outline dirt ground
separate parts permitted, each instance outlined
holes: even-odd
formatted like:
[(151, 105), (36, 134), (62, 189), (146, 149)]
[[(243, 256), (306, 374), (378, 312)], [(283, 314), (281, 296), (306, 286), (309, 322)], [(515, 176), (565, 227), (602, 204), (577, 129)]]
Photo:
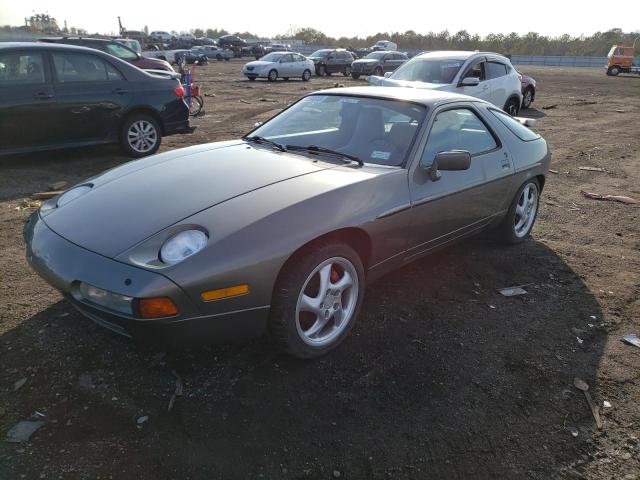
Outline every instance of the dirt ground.
[[(144, 350), (83, 318), (26, 265), (21, 228), (35, 204), (30, 196), (55, 181), (75, 182), (126, 161), (114, 146), (5, 158), (0, 163), (0, 479), (232, 479), (533, 478), (640, 479), (640, 349), (620, 341), (625, 333), (640, 333), (640, 206), (586, 199), (579, 191), (640, 196), (640, 76), (605, 77), (604, 70), (527, 67), (522, 70), (538, 79), (538, 95), (529, 115), (539, 119), (537, 130), (547, 139), (555, 155), (532, 238), (520, 246), (505, 249), (484, 238), (467, 241), (389, 275), (368, 288), (362, 314), (348, 340), (328, 357), (307, 363), (280, 355), (266, 338), (246, 344), (167, 352)], [(198, 127), (195, 134), (165, 138), (162, 150), (237, 137), (304, 94), (334, 84), (366, 84), (337, 76), (309, 81), (248, 82), (240, 75), (241, 61), (212, 63), (196, 73), (206, 93), (206, 115), (193, 121)], [(7, 431), (19, 421), (40, 417), (45, 423), (26, 444), (4, 443)], [(598, 431), (583, 394), (572, 385), (575, 376), (585, 379), (602, 416), (604, 427)], [(524, 284), (529, 295), (505, 299), (495, 289)], [(185, 389), (168, 412), (177, 374)], [(605, 172), (579, 170), (580, 166), (601, 167)]]

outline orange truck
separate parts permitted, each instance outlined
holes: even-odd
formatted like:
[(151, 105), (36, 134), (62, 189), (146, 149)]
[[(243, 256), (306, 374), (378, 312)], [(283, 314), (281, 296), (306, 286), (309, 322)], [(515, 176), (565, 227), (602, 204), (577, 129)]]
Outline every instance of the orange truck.
[(614, 45), (609, 52), (607, 66), (607, 75), (615, 76), (621, 73), (635, 73), (640, 74), (640, 56), (634, 57), (635, 47), (636, 43), (640, 37), (636, 38), (636, 39), (631, 47), (626, 46)]

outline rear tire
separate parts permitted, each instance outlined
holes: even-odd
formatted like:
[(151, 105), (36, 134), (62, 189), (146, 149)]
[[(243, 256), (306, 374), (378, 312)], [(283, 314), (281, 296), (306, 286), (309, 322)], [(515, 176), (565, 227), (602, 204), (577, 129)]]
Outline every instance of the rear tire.
[(355, 80), (356, 80), (360, 78), (360, 74), (355, 73), (351, 73), (352, 78)]
[[(356, 321), (364, 296), (365, 280), (364, 269), (361, 259), (355, 250), (346, 244), (326, 241), (310, 245), (299, 252), (287, 262), (280, 275), (274, 293), (269, 321), (269, 330), (279, 347), (295, 357), (305, 359), (320, 357), (338, 346), (346, 337)], [(314, 304), (312, 311), (308, 308), (309, 303), (303, 301), (303, 296)], [(313, 327), (319, 327), (312, 333)]]
[(217, 61), (222, 61), (223, 59), (222, 55), (218, 54), (216, 56)]
[(306, 82), (310, 80), (311, 76), (311, 71), (307, 69), (303, 72), (302, 79), (305, 83)]
[(350, 66), (346, 66), (344, 71), (343, 72), (343, 76), (347, 77), (351, 75), (351, 68)]
[(161, 143), (161, 139), (162, 131), (157, 121), (149, 115), (141, 113), (135, 113), (126, 118), (121, 128), (120, 139), (120, 143), (121, 147), (126, 154), (131, 157), (138, 158), (154, 154), (158, 149)]
[(381, 67), (376, 67), (374, 71), (374, 75), (377, 76), (383, 76), (383, 71)]
[(319, 67), (318, 65), (316, 72), (318, 76), (325, 76), (327, 72), (326, 73), (326, 68), (324, 65), (320, 65)]
[(540, 185), (537, 179), (529, 179), (519, 188), (505, 217), (497, 229), (498, 238), (502, 243), (511, 244), (518, 244), (525, 240), (530, 234), (531, 230), (534, 226), (538, 211), (540, 194)]

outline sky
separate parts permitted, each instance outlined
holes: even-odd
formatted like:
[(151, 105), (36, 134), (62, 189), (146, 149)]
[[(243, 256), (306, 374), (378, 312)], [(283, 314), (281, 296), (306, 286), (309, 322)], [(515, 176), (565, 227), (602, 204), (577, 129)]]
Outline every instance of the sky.
[[(249, 31), (268, 38), (296, 28), (313, 27), (332, 37), (353, 36), (365, 37), (378, 32), (401, 32), (413, 30), (419, 33), (466, 30), (471, 34), (508, 33), (514, 31), (520, 33), (534, 31), (544, 35), (557, 36), (567, 33), (572, 37), (620, 27), (623, 31), (640, 31), (640, 0), (620, 0), (616, 2), (561, 0), (543, 0), (519, 1), (463, 0), (430, 2), (426, 0), (405, 0), (394, 5), (390, 2), (329, 0), (311, 3), (308, 8), (302, 0), (246, 0), (239, 2), (188, 1), (184, 2), (137, 2), (129, 0), (110, 0), (103, 2), (80, 0), (29, 0), (28, 5), (8, 0), (0, 0), (0, 25), (23, 25), (24, 18), (36, 13), (47, 13), (56, 18), (59, 24), (84, 28), (91, 33), (115, 34), (118, 30), (117, 16), (121, 15), (123, 24), (128, 30), (142, 30), (146, 24), (150, 30), (185, 31), (195, 28), (223, 28), (231, 32)], [(178, 12), (179, 5), (184, 5), (185, 13)]]

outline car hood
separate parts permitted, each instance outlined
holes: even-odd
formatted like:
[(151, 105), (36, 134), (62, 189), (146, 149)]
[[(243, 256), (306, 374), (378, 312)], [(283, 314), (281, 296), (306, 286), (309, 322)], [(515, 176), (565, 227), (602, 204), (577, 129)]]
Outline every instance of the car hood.
[(369, 77), (369, 83), (373, 85), (382, 86), (402, 87), (413, 88), (417, 88), (437, 90), (450, 91), (454, 85), (450, 84), (439, 84), (426, 82), (416, 81), (396, 80), (392, 78), (376, 77)]
[(245, 66), (246, 67), (253, 67), (257, 69), (264, 67), (271, 66), (276, 62), (262, 61), (259, 60), (257, 61), (248, 62)]
[(128, 163), (84, 182), (94, 184), (91, 191), (61, 207), (43, 215), (43, 219), (52, 230), (73, 243), (110, 258), (171, 225), (208, 208), (252, 191), (290, 179), (330, 168), (328, 164), (315, 163), (303, 156), (273, 151), (267, 148), (237, 141), (188, 148), (165, 153)]

